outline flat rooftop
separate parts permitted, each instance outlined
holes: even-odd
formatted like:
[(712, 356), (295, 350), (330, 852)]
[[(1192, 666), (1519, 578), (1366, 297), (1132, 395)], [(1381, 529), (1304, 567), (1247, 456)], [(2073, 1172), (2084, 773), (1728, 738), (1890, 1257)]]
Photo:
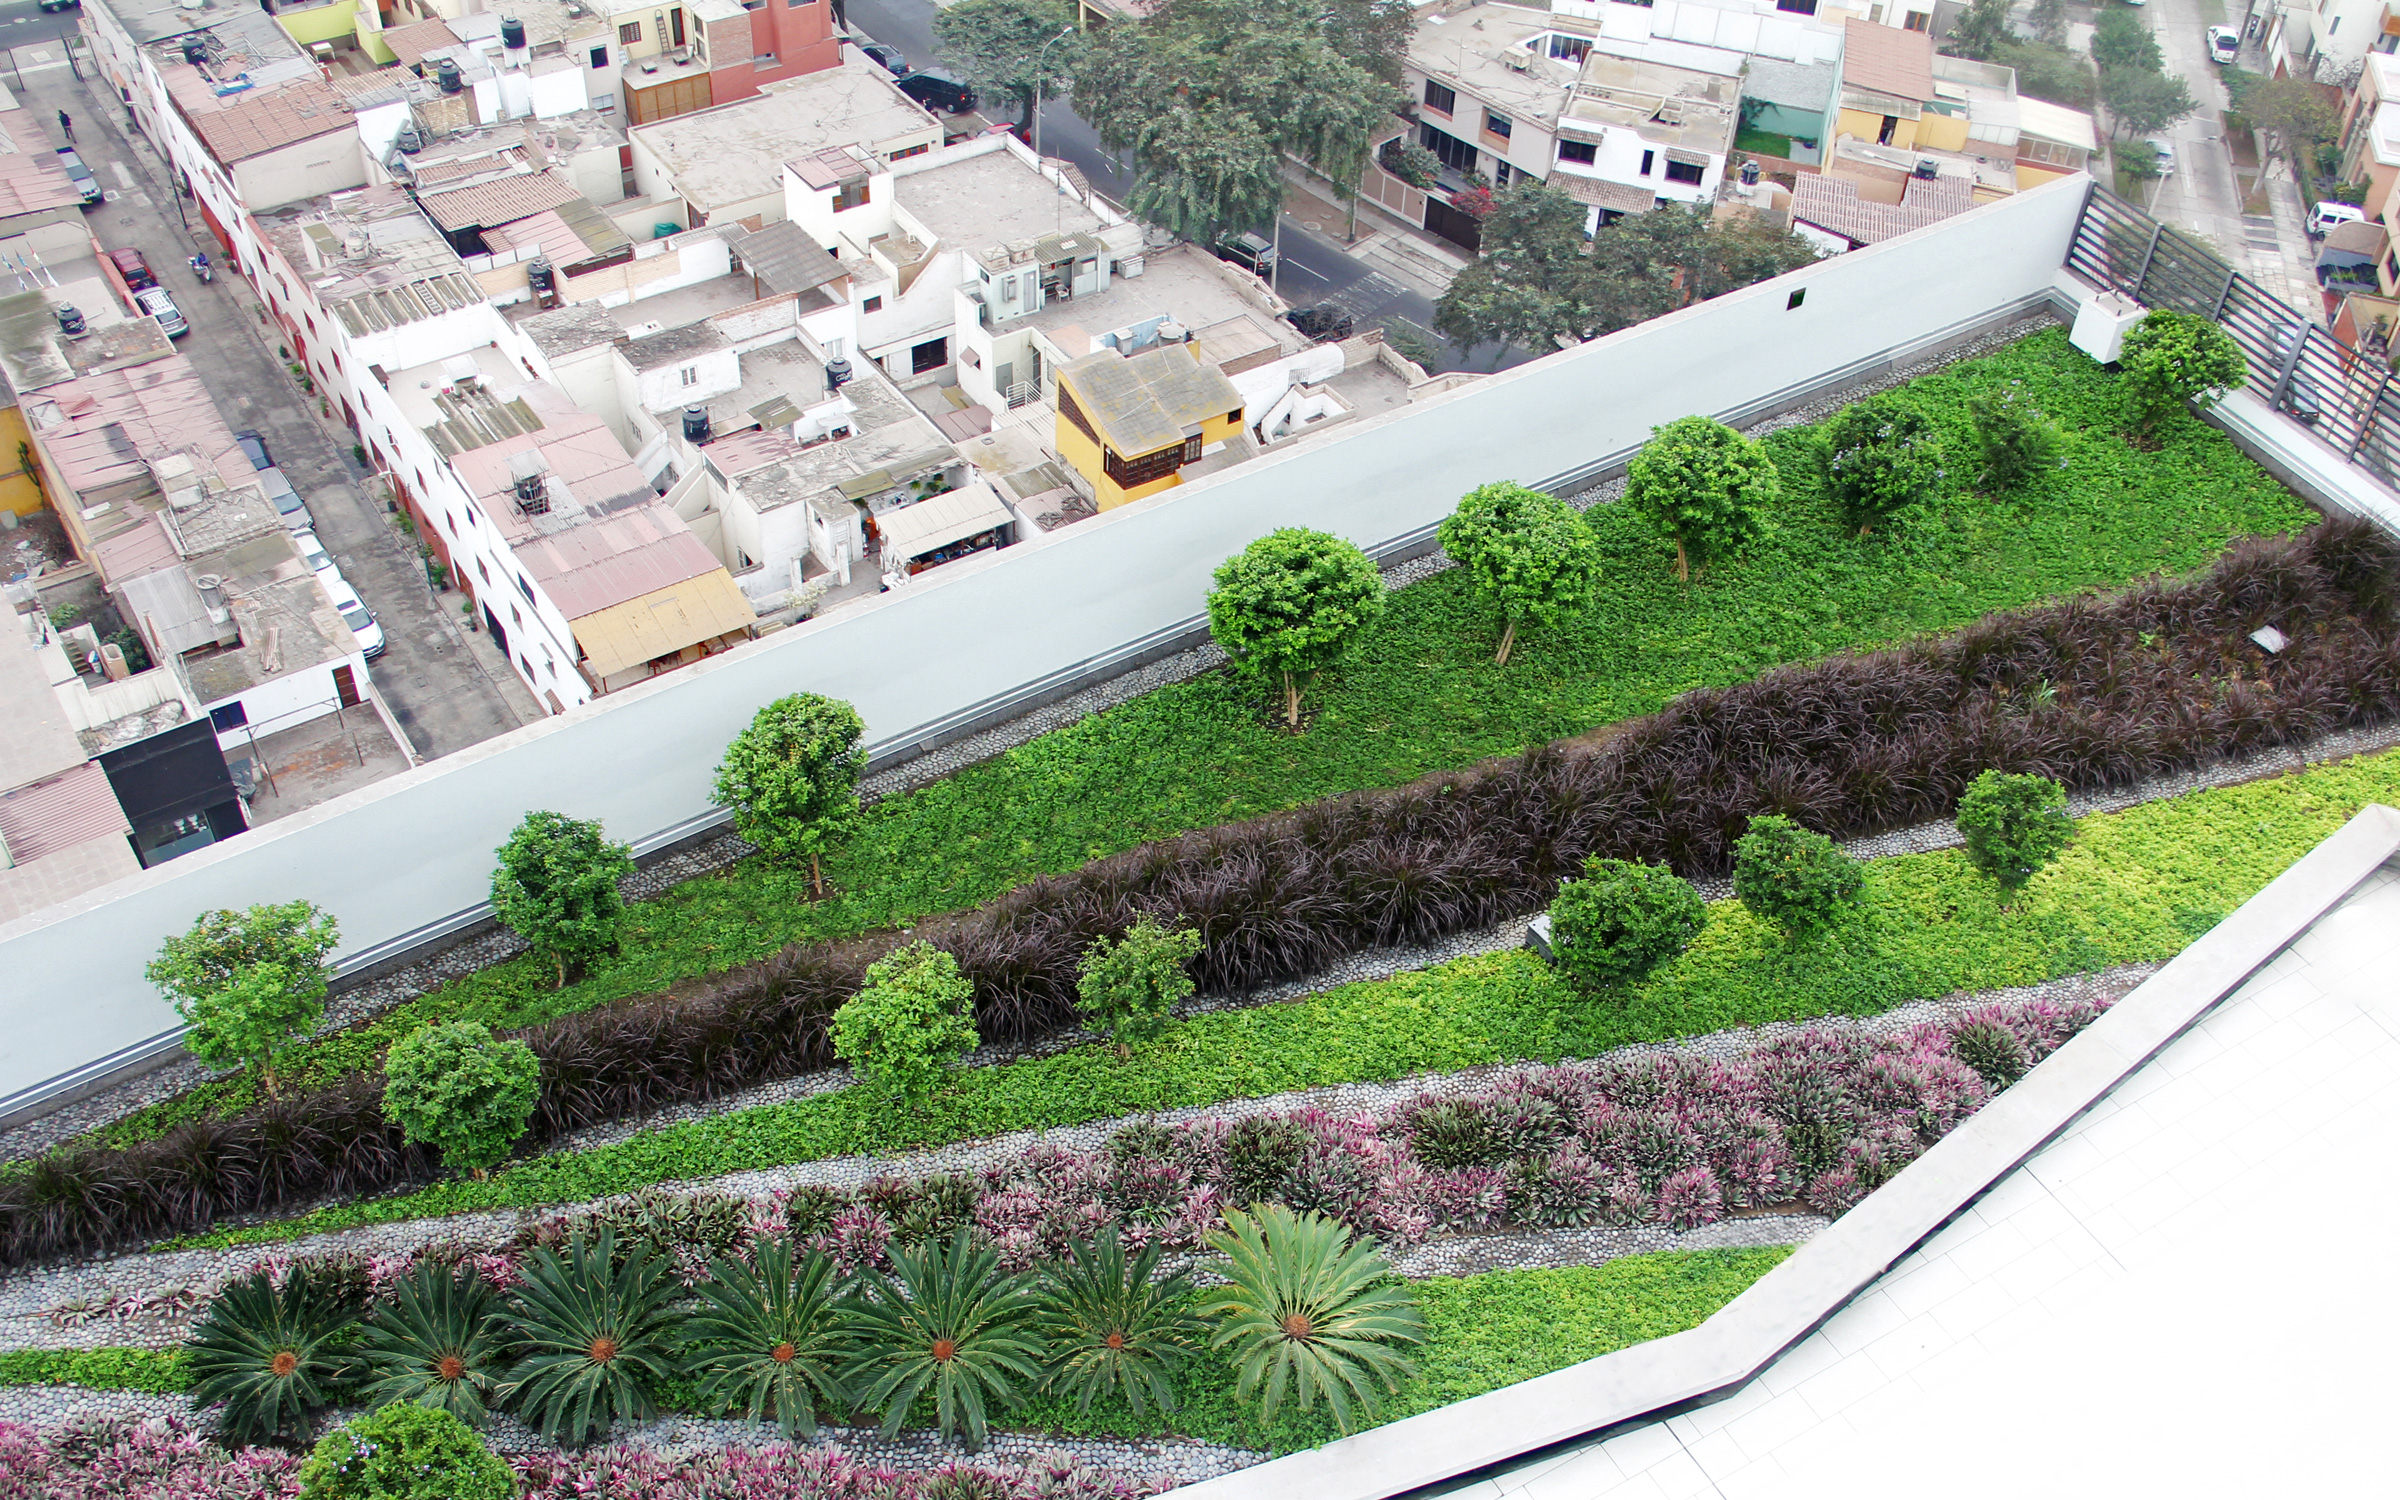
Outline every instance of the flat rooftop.
[[(172, 344), (153, 318), (132, 318), (121, 310), (112, 290), (100, 278), (96, 262), (87, 262), (91, 274), (69, 280), (82, 266), (60, 267), (59, 284), (0, 292), (0, 368), (19, 397), (77, 377), (166, 357), (173, 352)], [(61, 334), (57, 311), (70, 305), (83, 315), (88, 335), (72, 339)]]
[(949, 247), (976, 251), (1011, 241), (1100, 231), (1108, 222), (1007, 150), (990, 151), (922, 171), (893, 175), (897, 201)]
[[(1589, 36), (1598, 29), (1593, 23), (1512, 6), (1486, 5), (1449, 17), (1427, 17), (1416, 30), (1409, 49), (1409, 63), (1434, 77), (1448, 80), (1517, 117), (1547, 122), (1556, 118), (1580, 71), (1576, 63), (1549, 58), (1546, 48), (1530, 52), (1525, 44), (1552, 31), (1567, 31)], [(1461, 104), (1463, 131), (1451, 132), (1472, 140), (1483, 121), (1473, 104)]]
[(765, 197), (780, 198), (783, 164), (793, 157), (829, 147), (859, 145), (883, 155), (918, 136), (938, 145), (941, 127), (934, 117), (897, 89), (888, 71), (846, 49), (840, 66), (768, 85), (754, 98), (633, 128), (632, 137), (657, 158), (680, 195), (704, 213)]
[(405, 325), (482, 303), (487, 296), (446, 241), (399, 185), (384, 184), (329, 195), (257, 217), (293, 271), (314, 287), (318, 299), (353, 337)]
[[(762, 511), (802, 501), (818, 501), (827, 514), (848, 514), (848, 502), (836, 492), (843, 483), (898, 465), (913, 473), (934, 463), (956, 461), (952, 443), (888, 381), (871, 361), (857, 361), (857, 374), (839, 392), (854, 408), (851, 437), (804, 448), (782, 433), (732, 431), (702, 451), (731, 485)], [(743, 356), (745, 383), (738, 392), (708, 403), (719, 433), (752, 422), (751, 409), (782, 397), (801, 409), (826, 401), (822, 366), (795, 341), (786, 341)]]
[(238, 696), (263, 682), (353, 656), (361, 649), (319, 580), (293, 547), (289, 533), (279, 526), (237, 544), (195, 556), (187, 564), (190, 573), (213, 573), (225, 579), (228, 602), (240, 631), (240, 644), (186, 652), (180, 660), (195, 694), (204, 706)]
[(1737, 128), (1740, 78), (1593, 52), (1586, 60), (1566, 112), (1569, 119), (1632, 128), (1646, 140), (1699, 152), (1721, 153), (1730, 149)]
[[(1144, 256), (1145, 270), (1140, 277), (1113, 276), (1106, 292), (1050, 304), (1031, 317), (995, 324), (999, 333), (1021, 324), (1040, 330), (1074, 358), (1099, 346), (1098, 337), (1165, 315), (1195, 330), (1249, 315), (1274, 328), (1287, 349), (1297, 349), (1302, 342), (1296, 332), (1241, 291), (1233, 277), (1246, 277), (1199, 247), (1183, 245)], [(1085, 336), (1086, 348), (1072, 348), (1064, 333), (1079, 329)], [(1262, 300), (1268, 295), (1262, 283), (1256, 293)]]

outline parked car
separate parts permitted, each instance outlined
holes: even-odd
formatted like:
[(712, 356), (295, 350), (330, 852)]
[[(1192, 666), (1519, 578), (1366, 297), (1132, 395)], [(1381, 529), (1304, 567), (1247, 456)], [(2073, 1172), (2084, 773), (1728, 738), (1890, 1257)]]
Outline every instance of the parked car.
[(108, 258), (116, 267), (125, 281), (128, 289), (137, 292), (144, 288), (160, 285), (141, 252), (131, 247), (106, 251)]
[(287, 531), (314, 531), (313, 518), (292, 486), (279, 470), (273, 467), (260, 471), (262, 485)]
[(81, 194), (83, 206), (90, 207), (105, 202), (105, 195), (93, 174), (74, 149), (67, 147), (57, 148), (57, 153), (72, 182)]
[(1213, 248), (1219, 257), (1265, 278), (1270, 278), (1277, 260), (1277, 251), (1267, 239), (1252, 233), (1222, 235)]
[(264, 471), (274, 466), (269, 451), (261, 434), (256, 429), (242, 429), (234, 434), (237, 443), (255, 470)]
[(2220, 25), (2211, 25), (2206, 32), (2208, 48), (2211, 59), (2220, 64), (2231, 64), (2237, 59), (2241, 45), (2241, 35), (2236, 29)]
[(2155, 154), (2159, 178), (2172, 177), (2176, 163), (2173, 142), (2166, 137), (2154, 136), (2146, 139), (2145, 143)]
[(895, 48), (876, 42), (859, 43), (859, 50), (896, 77), (905, 77), (911, 70), (905, 57)]
[(305, 529), (290, 533), (290, 539), (298, 554), (316, 574), (340, 577), (338, 568), (313, 529)]
[(384, 653), (386, 643), (384, 635), (375, 617), (352, 587), (337, 576), (320, 578), (320, 582), (336, 606), (367, 659), (372, 660)]
[(2335, 228), (2345, 223), (2362, 221), (2365, 216), (2362, 209), (2353, 205), (2327, 200), (2316, 203), (2305, 225), (2306, 233), (2313, 238), (2322, 238)]
[(1354, 317), (1348, 310), (1334, 303), (1324, 303), (1287, 312), (1284, 316), (1301, 334), (1318, 343), (1339, 341), (1350, 337), (1354, 330)]
[(135, 299), (140, 312), (157, 320), (166, 334), (171, 338), (182, 337), (190, 331), (189, 326), (166, 289), (154, 284), (136, 292)]
[(81, 10), (81, 0), (39, 0), (39, 9), (46, 13), (56, 13), (72, 10)]
[(903, 93), (930, 109), (941, 109), (953, 114), (972, 112), (977, 106), (978, 99), (972, 88), (962, 81), (937, 70), (919, 70), (902, 75), (896, 84)]

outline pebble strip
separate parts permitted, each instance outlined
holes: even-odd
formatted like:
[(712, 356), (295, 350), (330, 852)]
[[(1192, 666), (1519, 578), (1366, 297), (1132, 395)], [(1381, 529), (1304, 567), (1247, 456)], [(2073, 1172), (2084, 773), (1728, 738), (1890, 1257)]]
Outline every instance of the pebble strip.
[[(914, 790), (1093, 714), (1220, 666), (1228, 659), (1212, 641), (1151, 663), (861, 780), (865, 803)], [(0, 1133), (0, 1162), (30, 1156), (225, 1074), (187, 1057)], [(352, 1026), (398, 1004), (525, 952), (525, 944), (514, 933), (501, 929), (477, 935), (396, 972), (334, 995), (317, 1035)], [(1852, 402), (1956, 362), (1992, 352), (2060, 321), (2045, 313), (2002, 328), (1961, 346), (1832, 393), (1747, 430), (1754, 436), (1820, 420)], [(648, 899), (686, 880), (730, 866), (756, 851), (737, 835), (726, 831), (654, 862), (627, 879), (622, 886), (630, 900)], [(1383, 569), (1387, 587), (1399, 589), (1448, 569), (1454, 564), (1439, 550)], [(1611, 501), (1623, 494), (1621, 476), (1567, 498), (1580, 509)]]

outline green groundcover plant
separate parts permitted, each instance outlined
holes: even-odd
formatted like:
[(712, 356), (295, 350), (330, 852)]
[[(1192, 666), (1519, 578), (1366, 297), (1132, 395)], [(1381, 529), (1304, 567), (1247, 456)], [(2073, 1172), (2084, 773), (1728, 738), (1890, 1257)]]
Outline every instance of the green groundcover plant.
[[(1745, 681), (1774, 664), (1957, 627), (1986, 613), (2063, 593), (2203, 567), (2239, 535), (2297, 531), (2314, 515), (2205, 424), (2185, 417), (2162, 426), (2158, 452), (2136, 453), (2121, 440), (2129, 419), (2118, 381), (2049, 331), (1912, 383), (1945, 442), (1971, 452), (1970, 398), (1992, 390), (2014, 390), (2061, 430), (2058, 463), (2032, 472), (1998, 504), (1967, 492), (1974, 464), (1962, 463), (1901, 534), (1859, 541), (1821, 490), (1806, 428), (1769, 435), (1786, 491), (1774, 532), (1685, 586), (1660, 567), (1657, 533), (1621, 506), (1588, 511), (1604, 584), (1589, 609), (1518, 642), (1505, 673), (1491, 668), (1491, 606), (1459, 569), (1397, 591), (1356, 652), (1318, 686), (1313, 732), (1296, 737), (1260, 722), (1254, 691), (1222, 673), (1163, 688), (865, 811), (851, 836), (824, 860), (833, 894), (816, 903), (807, 871), (760, 860), (685, 884), (630, 911), (621, 953), (593, 961), (588, 977), (554, 991), (555, 967), (528, 956), (459, 980), (351, 1029), (285, 1050), (278, 1071), (291, 1086), (316, 1085), (371, 1068), (395, 1038), (435, 1021), (472, 1018), (501, 1029), (527, 1026), (768, 955), (790, 941), (844, 936), (978, 903), (1017, 883), (1163, 836), (1466, 765), (1647, 713), (1687, 689)], [(139, 1112), (100, 1133), (111, 1144), (146, 1139), (185, 1119), (240, 1110), (260, 1095), (246, 1073)]]

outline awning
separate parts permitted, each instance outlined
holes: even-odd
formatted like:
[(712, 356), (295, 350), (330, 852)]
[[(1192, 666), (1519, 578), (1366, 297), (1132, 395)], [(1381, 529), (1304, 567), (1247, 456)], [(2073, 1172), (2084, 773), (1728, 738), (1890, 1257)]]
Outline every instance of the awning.
[(1654, 190), (1580, 175), (1558, 170), (1548, 179), (1546, 185), (1561, 189), (1581, 202), (1619, 213), (1637, 213), (1649, 211), (1657, 204)]
[(1708, 155), (1670, 147), (1664, 153), (1668, 162), (1705, 168), (1710, 165), (1711, 159)]
[(744, 629), (755, 623), (756, 615), (729, 575), (721, 568), (569, 621), (588, 673), (601, 681), (632, 667)]
[(979, 484), (939, 495), (878, 517), (887, 555), (912, 559), (1010, 522), (1013, 516), (989, 489)]

